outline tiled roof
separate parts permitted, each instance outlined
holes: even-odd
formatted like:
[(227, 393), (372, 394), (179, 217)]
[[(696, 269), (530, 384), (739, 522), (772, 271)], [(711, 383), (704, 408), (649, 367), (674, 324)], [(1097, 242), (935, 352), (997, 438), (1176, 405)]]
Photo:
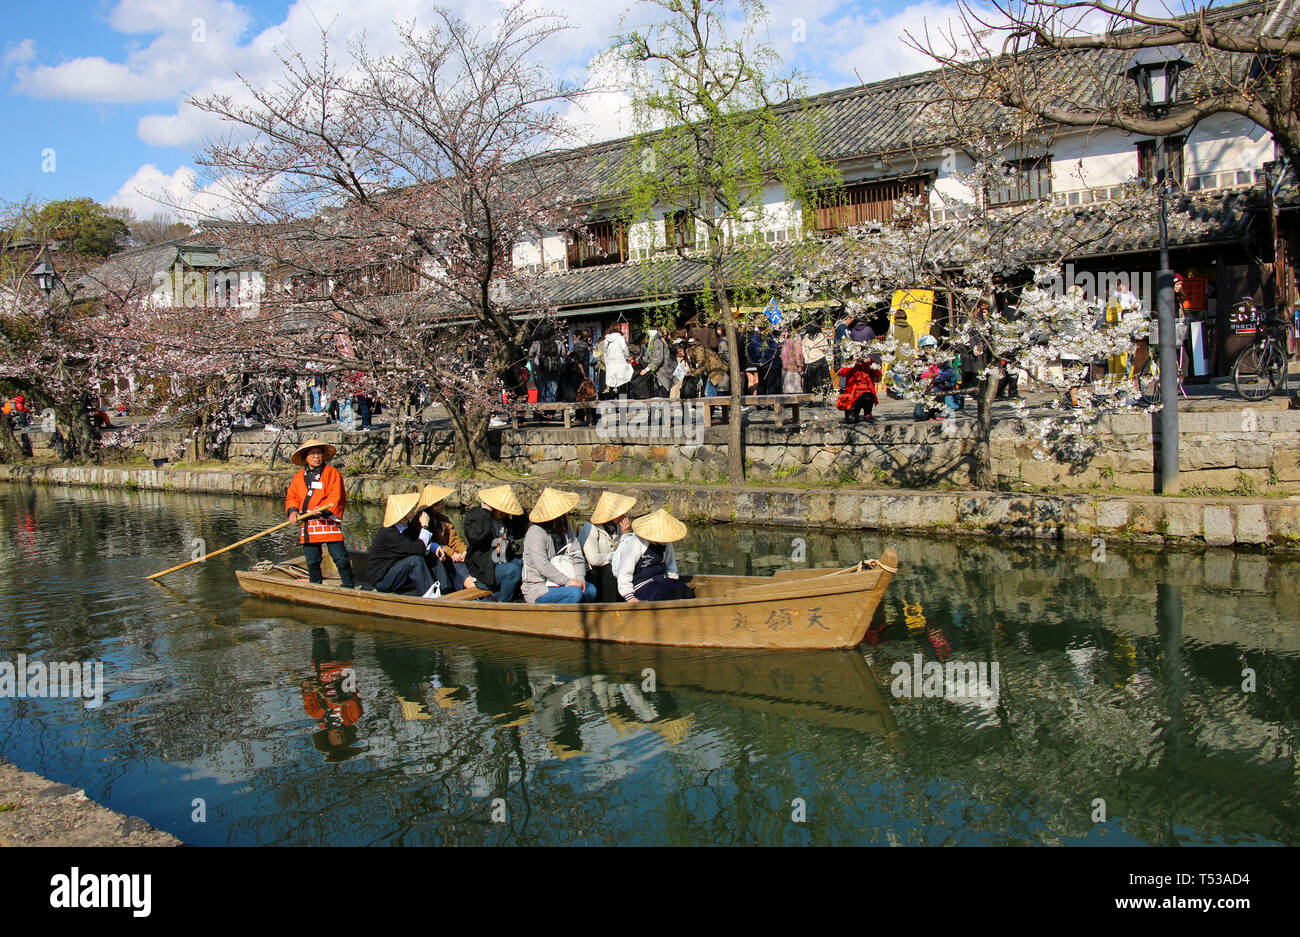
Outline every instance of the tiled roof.
[(200, 262), (200, 267), (223, 270), (234, 270), (257, 264), (252, 256), (240, 256), (228, 248), (207, 241), (199, 235), (188, 235), (118, 252), (76, 280), (76, 284), (90, 295), (97, 295), (105, 290), (126, 289), (151, 281), (154, 275), (172, 269), (179, 256), (189, 249), (202, 254), (216, 253), (216, 260)]
[[(944, 124), (920, 119), (929, 103), (942, 98), (941, 70), (937, 69), (806, 97), (778, 109), (787, 114), (810, 113), (820, 129), (819, 156), (832, 163), (912, 150), (924, 150), (960, 142)], [(1045, 50), (1027, 57), (1031, 69), (1044, 79), (1044, 88), (1056, 87), (1058, 100), (1078, 106), (1100, 105), (1109, 100), (1134, 100), (1125, 71), (1133, 53), (1125, 50), (1093, 50), (1068, 53)], [(536, 173), (545, 181), (578, 187), (567, 195), (571, 204), (579, 205), (613, 197), (616, 173), (631, 144), (632, 138), (623, 138), (520, 162), (520, 169)], [(1188, 44), (1181, 47), (1189, 59), (1199, 62), (1206, 54), (1215, 56), (1215, 67), (1194, 69), (1184, 76), (1185, 96), (1195, 95), (1200, 83), (1218, 80), (1224, 70), (1239, 72), (1249, 66), (1250, 56), (1208, 51)], [(1207, 18), (1216, 22), (1235, 21), (1243, 33), (1261, 32), (1268, 14), (1263, 2), (1249, 2), (1207, 11)]]

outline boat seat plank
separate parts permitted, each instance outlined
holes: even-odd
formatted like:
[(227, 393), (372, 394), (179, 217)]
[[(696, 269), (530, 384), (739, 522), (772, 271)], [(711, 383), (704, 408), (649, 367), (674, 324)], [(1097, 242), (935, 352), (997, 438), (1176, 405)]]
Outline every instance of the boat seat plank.
[(440, 598), (450, 600), (473, 600), (493, 594), (488, 590), (474, 587), (470, 587), (446, 594)]

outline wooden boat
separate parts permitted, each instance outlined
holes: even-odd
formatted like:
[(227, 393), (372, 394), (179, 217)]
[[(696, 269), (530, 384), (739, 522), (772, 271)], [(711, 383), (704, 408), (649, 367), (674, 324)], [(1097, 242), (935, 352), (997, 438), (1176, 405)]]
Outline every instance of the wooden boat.
[[(704, 575), (683, 577), (694, 589), (697, 597), (689, 600), (633, 603), (527, 604), (473, 600), (483, 593), (471, 589), (439, 599), (340, 588), (337, 578), (318, 585), (307, 582), (301, 562), (236, 573), (240, 587), (251, 595), (352, 612), (523, 635), (621, 643), (708, 648), (818, 650), (854, 647), (861, 643), (898, 564), (897, 551), (887, 548), (881, 558), (838, 570), (801, 572), (814, 574), (793, 578)], [(351, 552), (354, 575), (365, 581), (366, 554)]]

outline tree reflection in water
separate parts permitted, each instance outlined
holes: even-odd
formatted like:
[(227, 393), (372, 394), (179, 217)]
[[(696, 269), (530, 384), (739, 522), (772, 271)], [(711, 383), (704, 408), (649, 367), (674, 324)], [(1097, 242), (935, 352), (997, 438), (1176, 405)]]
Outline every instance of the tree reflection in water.
[[(1300, 841), (1296, 731), (1300, 721), (1300, 611), (1294, 559), (1215, 550), (1187, 553), (1110, 549), (1105, 563), (1092, 563), (1088, 545), (999, 544), (987, 541), (723, 527), (692, 530), (678, 561), (702, 572), (768, 573), (791, 565), (791, 537), (804, 537), (809, 565), (842, 566), (896, 544), (903, 563), (862, 649), (831, 654), (707, 653), (522, 639), (318, 612), (244, 599), (232, 580), (234, 567), (285, 556), (293, 544), (262, 542), (180, 572), (163, 589), (139, 577), (188, 558), (195, 538), (220, 546), (273, 523), (276, 505), (258, 500), (12, 486), (0, 489), (0, 523), (19, 535), (0, 539), (0, 659), (19, 652), (51, 660), (104, 659), (110, 692), (102, 710), (90, 711), (55, 700), (0, 700), (0, 754), (195, 843), (863, 843)], [(889, 668), (918, 654), (926, 661), (997, 661), (1002, 681), (993, 706), (955, 697), (892, 699)], [(359, 510), (349, 537), (364, 541), (379, 512)], [(196, 795), (209, 801), (208, 823), (189, 821)], [(1090, 803), (1104, 798), (1110, 819), (1093, 824)], [(794, 799), (807, 802), (807, 822), (792, 822)], [(1246, 667), (1258, 675), (1255, 693), (1241, 690)], [(342, 685), (350, 661), (356, 684)]]

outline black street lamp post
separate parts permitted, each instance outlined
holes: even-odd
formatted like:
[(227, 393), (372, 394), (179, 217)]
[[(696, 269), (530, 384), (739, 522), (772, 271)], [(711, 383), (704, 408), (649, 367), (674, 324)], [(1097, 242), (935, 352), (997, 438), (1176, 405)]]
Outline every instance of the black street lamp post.
[[(1161, 439), (1159, 463), (1160, 492), (1167, 494), (1179, 493), (1178, 365), (1177, 360), (1178, 342), (1176, 329), (1174, 275), (1170, 267), (1167, 230), (1167, 197), (1170, 183), (1166, 136), (1156, 139), (1160, 267), (1157, 277), (1157, 297), (1161, 407), (1158, 422)], [(1136, 83), (1140, 106), (1154, 119), (1162, 119), (1176, 100), (1180, 73), (1193, 65), (1174, 47), (1141, 48), (1132, 58), (1126, 74)]]

